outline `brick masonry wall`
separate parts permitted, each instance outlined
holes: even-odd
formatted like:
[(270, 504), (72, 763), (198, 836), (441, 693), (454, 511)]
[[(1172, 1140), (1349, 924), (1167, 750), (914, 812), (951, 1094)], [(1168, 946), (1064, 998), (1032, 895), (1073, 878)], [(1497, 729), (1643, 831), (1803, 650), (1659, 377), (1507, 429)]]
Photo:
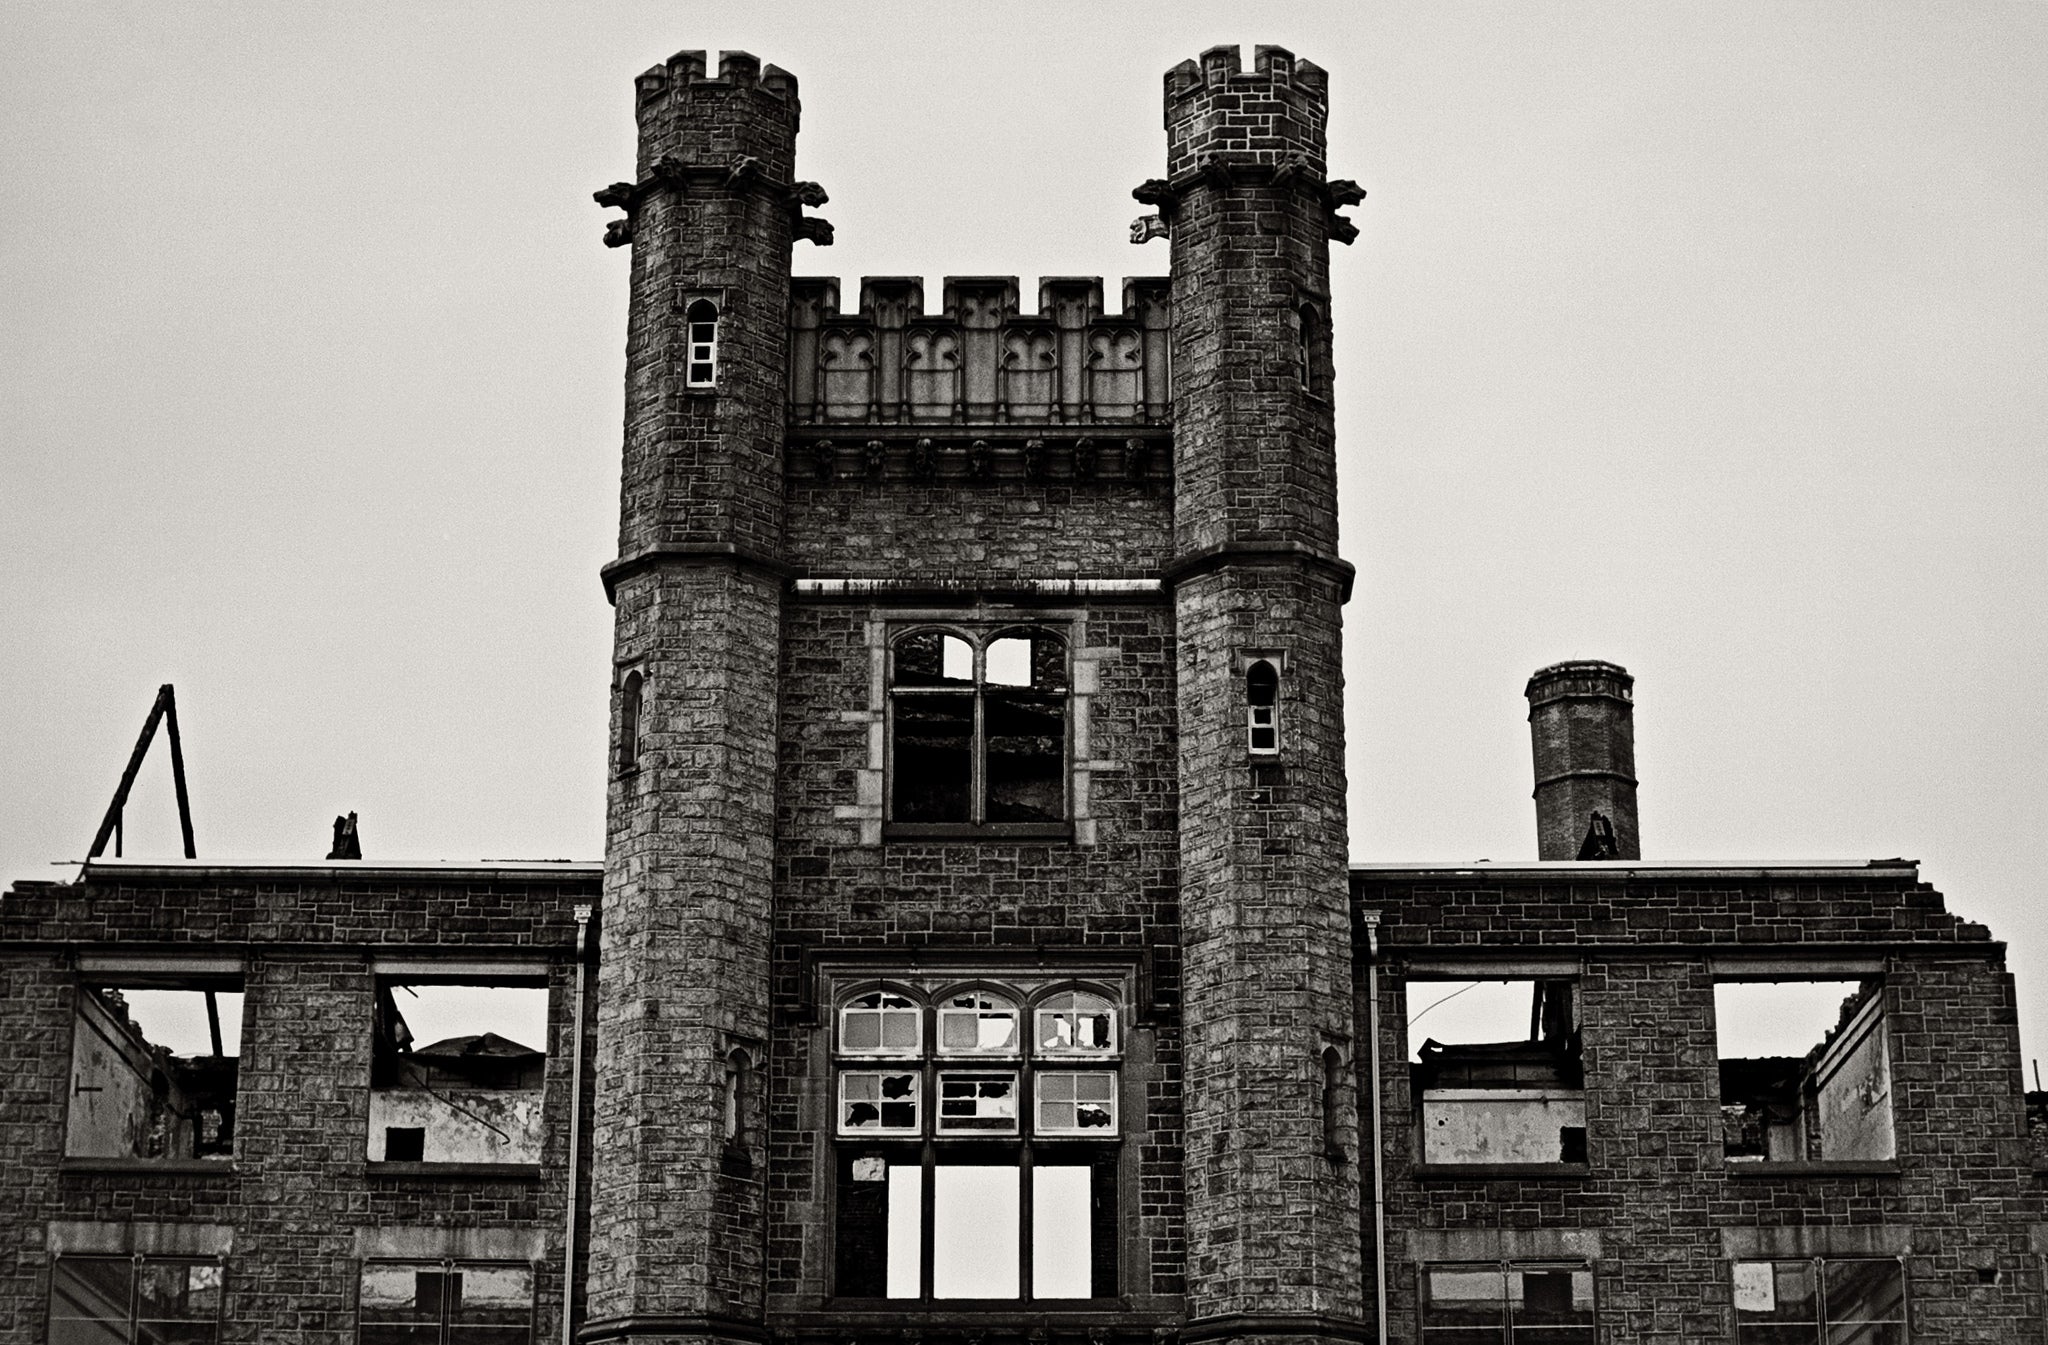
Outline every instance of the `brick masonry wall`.
[(881, 483), (841, 479), (826, 484), (792, 477), (788, 493), (786, 558), (804, 574), (833, 577), (970, 579), (995, 584), (1022, 578), (1103, 578), (1156, 577), (1171, 553), (1172, 497), (1168, 480), (1038, 483), (1016, 480), (923, 485), (896, 481)]
[[(540, 1331), (558, 1330), (567, 1161), (574, 929), (572, 906), (596, 896), (596, 876), (538, 883), (493, 879), (338, 875), (331, 880), (237, 879), (213, 873), (180, 881), (124, 880), (16, 888), (0, 902), (0, 1033), (18, 1045), (0, 1085), (0, 1333), (0, 1341), (43, 1341), (51, 1259), (46, 1233), (51, 1222), (207, 1224), (233, 1228), (222, 1340), (338, 1345), (354, 1341), (358, 1231), (396, 1226), (525, 1232), (546, 1250), (536, 1270)], [(532, 1179), (375, 1174), (366, 1166), (373, 969), (376, 955), (480, 960), (516, 956), (548, 968), (550, 1033), (542, 1160)], [(144, 1167), (101, 1171), (62, 1162), (80, 952), (242, 958), (245, 990), (235, 1158), (199, 1172)]]
[[(1930, 887), (1851, 873), (1836, 878), (1417, 881), (1363, 874), (1354, 881), (1357, 906), (1382, 911), (1381, 1048), (1392, 1342), (1417, 1341), (1419, 1262), (1435, 1237), (1495, 1229), (1527, 1239), (1547, 1233), (1597, 1237), (1596, 1294), (1603, 1342), (1732, 1340), (1729, 1238), (1757, 1230), (1799, 1230), (1819, 1252), (1861, 1236), (1907, 1239), (1908, 1298), (1914, 1342), (1981, 1342), (2031, 1339), (2042, 1323), (2042, 1273), (2028, 1234), (2043, 1215), (2027, 1149), (2011, 978), (1982, 928), (1950, 916)], [(1422, 958), (1501, 955), (1498, 974), (1513, 974), (1515, 950), (1546, 963), (1578, 958), (1590, 1162), (1586, 1174), (1537, 1177), (1417, 1174), (1420, 1141), (1405, 1060), (1405, 970)], [(1898, 1174), (1813, 1174), (1731, 1169), (1723, 1158), (1711, 959), (1855, 955), (1883, 957)]]

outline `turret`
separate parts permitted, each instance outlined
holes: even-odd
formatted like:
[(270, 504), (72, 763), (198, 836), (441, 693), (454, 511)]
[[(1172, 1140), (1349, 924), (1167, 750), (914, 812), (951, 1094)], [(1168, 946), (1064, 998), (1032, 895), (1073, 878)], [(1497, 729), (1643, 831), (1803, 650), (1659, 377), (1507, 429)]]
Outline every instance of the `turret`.
[(632, 249), (619, 556), (603, 572), (616, 612), (614, 696), (599, 1006), (586, 1342), (644, 1335), (647, 1320), (694, 1320), (715, 1340), (725, 1328), (756, 1334), (763, 1310), (765, 1137), (754, 1119), (767, 1046), (777, 665), (781, 608), (782, 465), (791, 244), (799, 236), (826, 241), (829, 229), (800, 213), (824, 194), (793, 176), (799, 107), (794, 77), (731, 51), (709, 77), (702, 52), (683, 52), (637, 79), (639, 150), (636, 178), (598, 192), (599, 203), (627, 211), (607, 229), (606, 243)]
[(1633, 678), (1619, 665), (1595, 660), (1575, 660), (1548, 666), (1533, 674), (1526, 687), (1532, 743), (1540, 859), (1641, 859), (1633, 743)]
[(1350, 229), (1332, 211), (1357, 199), (1356, 188), (1325, 181), (1326, 76), (1278, 47), (1260, 47), (1248, 72), (1232, 48), (1218, 48), (1166, 75), (1167, 177), (1137, 189), (1160, 219), (1139, 222), (1134, 238), (1166, 231), (1172, 246), (1175, 489), (1173, 586), (1177, 621), (1182, 914), (1185, 932), (1186, 1154), (1191, 1328), (1231, 1338), (1243, 1323), (1304, 1340), (1360, 1330), (1359, 1153), (1346, 862), (1340, 614), (1351, 572), (1337, 557), (1327, 242)]

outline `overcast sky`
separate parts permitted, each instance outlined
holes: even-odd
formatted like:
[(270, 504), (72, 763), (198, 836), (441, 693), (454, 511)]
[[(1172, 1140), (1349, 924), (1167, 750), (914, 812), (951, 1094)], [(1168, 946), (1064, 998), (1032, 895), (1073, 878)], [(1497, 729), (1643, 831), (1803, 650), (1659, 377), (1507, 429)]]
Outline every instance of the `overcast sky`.
[[(1352, 854), (1367, 859), (1528, 859), (1535, 849), (1523, 682), (1558, 658), (1607, 657), (1636, 673), (1643, 846), (1649, 858), (1916, 857), (1953, 907), (2011, 942), (2029, 1050), (2048, 1053), (2048, 929), (2036, 878), (2048, 822), (2048, 466), (2048, 3), (1507, 3), (1451, 5), (374, 5), (14, 4), (0, 8), (0, 462), (0, 648), (0, 879), (64, 876), (85, 851), (159, 682), (177, 685), (201, 856), (320, 858), (337, 812), (359, 811), (365, 855), (384, 859), (600, 857), (610, 616), (597, 576), (614, 543), (628, 256), (605, 248), (592, 190), (633, 172), (632, 76), (683, 47), (748, 49), (802, 79), (801, 173), (828, 188), (837, 246), (796, 249), (799, 274), (979, 274), (1134, 274), (1164, 273), (1167, 245), (1130, 246), (1131, 186), (1162, 171), (1161, 72), (1216, 42), (1279, 42), (1331, 71), (1331, 169), (1371, 192), (1333, 266), (1345, 553), (1361, 570), (1348, 618)], [(175, 853), (176, 816), (160, 746), (130, 805), (129, 855)]]

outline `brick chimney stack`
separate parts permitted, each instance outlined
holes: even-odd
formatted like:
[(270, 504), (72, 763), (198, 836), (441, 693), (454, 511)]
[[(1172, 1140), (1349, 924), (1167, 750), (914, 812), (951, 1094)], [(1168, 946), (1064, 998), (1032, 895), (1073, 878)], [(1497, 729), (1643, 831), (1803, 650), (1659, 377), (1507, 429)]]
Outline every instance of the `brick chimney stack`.
[(1557, 663), (1537, 671), (1526, 685), (1533, 754), (1540, 860), (1565, 860), (1599, 858), (1641, 859), (1634, 763), (1632, 676), (1621, 666), (1595, 659)]

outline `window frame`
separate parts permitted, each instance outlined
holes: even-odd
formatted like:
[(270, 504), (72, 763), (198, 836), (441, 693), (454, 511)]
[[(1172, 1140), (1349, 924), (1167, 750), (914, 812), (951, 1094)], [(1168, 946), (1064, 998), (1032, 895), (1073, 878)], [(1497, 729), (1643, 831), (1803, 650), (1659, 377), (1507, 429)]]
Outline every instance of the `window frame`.
[[(555, 1055), (558, 1006), (550, 967), (507, 964), (501, 968), (477, 967), (454, 970), (435, 969), (405, 960), (379, 961), (373, 968), (373, 1008), (370, 1041), (371, 1066), (366, 1080), (369, 1097), (364, 1133), (364, 1161), (372, 1173), (532, 1171), (542, 1165), (545, 1155), (548, 1092), (559, 1084), (562, 1071)], [(435, 1097), (459, 1113), (470, 1114), (467, 1109), (441, 1095), (443, 1090), (429, 1083), (414, 1085), (389, 1081), (384, 1072), (393, 1062), (392, 1051), (382, 1041), (385, 998), (397, 1006), (396, 989), (407, 986), (539, 991), (542, 997), (542, 1042), (519, 1043), (539, 1052), (541, 1077), (538, 1085), (501, 1084), (446, 1089), (450, 1092), (524, 1093), (534, 1095), (534, 1120), (520, 1137), (533, 1156), (477, 1159), (425, 1157), (424, 1147), (430, 1134), (423, 1136), (421, 1159), (389, 1158), (391, 1132), (425, 1127), (382, 1125), (380, 1131), (378, 1098), (415, 1088)], [(511, 1135), (492, 1123), (483, 1123), (500, 1133), (508, 1148), (514, 1144)], [(397, 1060), (409, 1059), (412, 1052), (397, 1052)]]
[[(722, 340), (723, 306), (709, 295), (692, 295), (686, 299), (682, 316), (684, 389), (692, 393), (714, 392), (718, 386)], [(708, 339), (699, 341), (699, 327), (709, 328)], [(699, 316), (699, 308), (709, 309), (708, 319)], [(697, 373), (700, 368), (704, 371), (701, 377)]]
[[(901, 1306), (1096, 1308), (1117, 1298), (1125, 1272), (1121, 1206), (1127, 1148), (1125, 1044), (1120, 1032), (1124, 989), (1086, 977), (1051, 975), (955, 980), (939, 974), (913, 988), (902, 981), (848, 980), (833, 987), (824, 1053), (834, 1079), (829, 1090), (835, 1110), (828, 1145), (840, 1207), (830, 1217), (836, 1247), (829, 1262), (830, 1298)], [(996, 1167), (1016, 1172), (1017, 1232), (1006, 1251), (1014, 1258), (1018, 1294), (1005, 1298), (940, 1297), (941, 1255), (934, 1247), (941, 1168)], [(1039, 1291), (1041, 1240), (1058, 1236), (1058, 1228), (1038, 1222), (1042, 1199), (1073, 1200), (1076, 1188), (1063, 1186), (1058, 1197), (1038, 1191), (1040, 1167), (1087, 1171), (1088, 1294), (1064, 1296)], [(922, 1014), (918, 1053), (884, 1061), (861, 1047), (843, 1048), (844, 1008), (879, 991), (911, 998)], [(1037, 1052), (1035, 1027), (1040, 1006), (1077, 992), (1101, 1001), (1112, 1019), (1110, 1049), (1079, 1054)], [(875, 1073), (915, 1074), (919, 1108), (915, 1125), (886, 1131), (846, 1125), (845, 1080)], [(970, 1053), (945, 1048), (938, 1015), (969, 997), (1007, 1004), (1018, 1024), (1010, 1049)], [(1042, 1081), (1053, 1078), (1107, 1079), (1109, 1126), (1048, 1127), (1042, 1124)], [(1000, 1078), (1010, 1083), (1008, 1124), (962, 1125), (946, 1115), (947, 1081)], [(890, 1251), (900, 1251), (899, 1234), (918, 1238), (917, 1295), (891, 1295)], [(840, 1242), (850, 1234), (843, 1202), (866, 1183), (883, 1183), (860, 1216), (871, 1235), (856, 1249)], [(920, 1204), (913, 1226), (892, 1222), (892, 1202), (914, 1189)], [(842, 1290), (851, 1273), (867, 1278)], [(1100, 1101), (1083, 1095), (1080, 1106)]]
[[(359, 1259), (356, 1278), (354, 1341), (361, 1342), (364, 1330), (362, 1291), (367, 1276), (374, 1267), (399, 1267), (436, 1268), (442, 1276), (474, 1270), (516, 1270), (527, 1275), (525, 1342), (532, 1345), (540, 1325), (539, 1292), (542, 1278), (539, 1263), (529, 1260), (482, 1258), (371, 1256)], [(447, 1345), (452, 1328), (476, 1324), (450, 1322), (450, 1302), (443, 1296), (433, 1345)], [(374, 1327), (410, 1324), (373, 1322), (366, 1325)]]
[[(1836, 1325), (1898, 1325), (1901, 1345), (1912, 1339), (1910, 1277), (1904, 1256), (1860, 1255), (1821, 1255), (1817, 1256), (1769, 1256), (1730, 1258), (1732, 1339), (1736, 1345), (1759, 1341), (1754, 1333), (1745, 1338), (1743, 1310), (1733, 1302), (1734, 1283), (1740, 1267), (1758, 1265), (1773, 1267), (1784, 1266), (1808, 1266), (1813, 1274), (1814, 1320), (1810, 1323), (1779, 1321), (1754, 1322), (1750, 1325), (1782, 1329), (1810, 1324), (1813, 1345), (1823, 1345)], [(1881, 1264), (1891, 1266), (1897, 1274), (1897, 1317), (1853, 1320), (1837, 1323), (1828, 1314), (1828, 1275), (1830, 1266)], [(1774, 1331), (1764, 1342), (1782, 1338)]]
[[(76, 1252), (53, 1256), (49, 1291), (46, 1307), (46, 1328), (53, 1333), (57, 1321), (78, 1322), (100, 1326), (110, 1325), (106, 1319), (58, 1315), (58, 1297), (62, 1269), (66, 1264), (86, 1261), (124, 1264), (129, 1268), (125, 1316), (119, 1325), (131, 1340), (136, 1338), (143, 1323), (211, 1324), (216, 1343), (225, 1320), (225, 1307), (229, 1286), (225, 1256)], [(176, 1265), (190, 1268), (209, 1267), (217, 1273), (212, 1317), (164, 1318), (140, 1319), (142, 1304), (140, 1299), (141, 1271), (148, 1265)]]
[[(1582, 969), (1574, 965), (1537, 967), (1509, 965), (1498, 966), (1414, 967), (1403, 983), (1403, 1058), (1410, 1072), (1413, 1120), (1413, 1162), (1427, 1175), (1460, 1176), (1491, 1169), (1540, 1173), (1581, 1171), (1589, 1168), (1592, 1128), (1588, 1107), (1591, 1095), (1584, 1078), (1583, 1009), (1581, 1001)], [(1561, 985), (1568, 991), (1569, 1025), (1559, 1057), (1577, 1071), (1577, 1083), (1503, 1085), (1427, 1083), (1420, 1071), (1425, 1063), (1411, 1058), (1415, 1051), (1406, 1044), (1413, 1024), (1421, 1015), (1412, 1008), (1412, 998), (1421, 988), (1462, 983), (1486, 984)], [(1429, 1093), (1459, 1094), (1435, 1100), (1446, 1107), (1490, 1101), (1541, 1104), (1578, 1103), (1579, 1125), (1560, 1129), (1557, 1159), (1479, 1159), (1430, 1156)], [(1577, 1155), (1569, 1157), (1565, 1129), (1579, 1130)], [(1454, 991), (1422, 1007), (1423, 1014), (1463, 992)], [(1473, 1045), (1467, 1042), (1439, 1043), (1448, 1048)]]
[[(1418, 1345), (1476, 1345), (1484, 1340), (1513, 1345), (1519, 1331), (1540, 1332), (1533, 1338), (1541, 1343), (1563, 1339), (1562, 1331), (1583, 1329), (1586, 1345), (1599, 1341), (1600, 1317), (1597, 1267), (1589, 1260), (1531, 1257), (1484, 1261), (1438, 1261), (1417, 1263), (1416, 1321)], [(1515, 1320), (1514, 1299), (1503, 1278), (1499, 1322), (1491, 1328), (1484, 1324), (1430, 1324), (1431, 1303), (1430, 1275), (1436, 1272), (1476, 1274), (1563, 1274), (1587, 1276), (1590, 1301), (1587, 1322), (1563, 1327), (1540, 1323), (1519, 1323)]]
[[(63, 1147), (64, 1163), (93, 1166), (109, 1164), (154, 1168), (213, 1167), (233, 1162), (238, 1146), (236, 1119), (242, 1082), (240, 1065), (247, 1022), (240, 1022), (230, 1054), (223, 1039), (221, 1055), (183, 1057), (235, 1061), (235, 1083), (220, 1107), (218, 1147), (202, 1145), (195, 1121), (191, 1153), (74, 1153), (76, 1127), (81, 1123), (81, 1098), (95, 1090), (82, 1085), (80, 1074), (81, 1033), (94, 1033), (111, 1048), (115, 1045), (100, 1027), (88, 1021), (87, 998), (97, 1003), (99, 1013), (115, 1018), (115, 1009), (104, 1001), (105, 993), (130, 991), (187, 992), (211, 997), (222, 994), (243, 995), (242, 1012), (247, 1014), (246, 974), (239, 962), (229, 965), (211, 961), (186, 967), (156, 965), (130, 968), (115, 964), (82, 967), (74, 983), (74, 995)], [(155, 1048), (165, 1043), (150, 1042), (140, 1025), (130, 1022), (137, 1038)], [(218, 1007), (209, 1003), (210, 1025), (220, 1031)]]
[[(884, 645), (882, 688), (885, 721), (883, 767), (883, 836), (900, 838), (1062, 838), (1072, 836), (1075, 821), (1074, 746), (1076, 705), (1073, 622), (1022, 614), (1003, 621), (916, 621), (889, 628)], [(1023, 699), (1057, 700), (1060, 718), (1057, 817), (991, 821), (989, 702), (1012, 693)], [(965, 817), (943, 820), (901, 817), (899, 739), (902, 707), (921, 699), (968, 701), (971, 706), (967, 735), (968, 772)], [(1000, 641), (1009, 637), (1044, 637), (1060, 642), (1060, 685), (1048, 690), (989, 681), (987, 665), (989, 648)], [(899, 658), (906, 642), (924, 634), (955, 638), (967, 644), (972, 662), (968, 686), (899, 686)]]
[[(1897, 1162), (1899, 1115), (1889, 979), (1882, 964), (1865, 958), (1832, 965), (1783, 966), (1767, 961), (1750, 962), (1718, 958), (1711, 970), (1715, 994), (1711, 1021), (1716, 1035), (1715, 1094), (1724, 1117), (1723, 1168), (1737, 1175), (1824, 1169), (1889, 1169)], [(1726, 1062), (1777, 1058), (1721, 1055), (1722, 1014), (1718, 994), (1720, 987), (1761, 984), (1845, 984), (1858, 983), (1850, 1013), (1831, 1024), (1819, 1023), (1819, 1036), (1807, 1055), (1812, 1067), (1802, 1065), (1796, 1114), (1802, 1150), (1814, 1156), (1771, 1158), (1767, 1133), (1762, 1155), (1728, 1153), (1726, 1118), (1729, 1105), (1722, 1074)], [(1863, 1042), (1873, 1037), (1884, 1080), (1885, 1135), (1891, 1143), (1883, 1155), (1827, 1153), (1821, 1146), (1821, 1088), (1812, 1084), (1834, 1048), (1834, 1033), (1860, 1024), (1869, 1020), (1828, 1074), (1838, 1076)]]

